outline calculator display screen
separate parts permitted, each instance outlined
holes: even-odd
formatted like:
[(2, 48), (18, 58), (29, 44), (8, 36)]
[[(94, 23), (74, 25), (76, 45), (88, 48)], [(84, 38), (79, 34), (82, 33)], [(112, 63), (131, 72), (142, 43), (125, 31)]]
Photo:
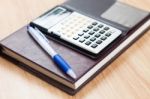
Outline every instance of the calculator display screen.
[(58, 8), (56, 9), (51, 13), (55, 15), (62, 13), (66, 11), (66, 9)]
[(35, 20), (34, 19), (33, 23), (45, 28), (46, 29), (48, 29), (55, 25), (66, 18), (67, 17), (73, 12), (65, 8), (61, 7), (57, 7), (53, 9), (54, 10), (49, 11)]

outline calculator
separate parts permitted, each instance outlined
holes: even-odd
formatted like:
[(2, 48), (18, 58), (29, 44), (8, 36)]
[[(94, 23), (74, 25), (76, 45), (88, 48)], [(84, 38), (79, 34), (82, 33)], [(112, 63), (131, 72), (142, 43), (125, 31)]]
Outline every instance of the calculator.
[(47, 32), (50, 36), (56, 36), (65, 41), (70, 43), (91, 53), (96, 54), (100, 53), (103, 50), (116, 39), (122, 34), (122, 31), (109, 25), (92, 18), (75, 11), (62, 7), (57, 7), (49, 11), (43, 15), (33, 21), (32, 24), (33, 24), (41, 28)]

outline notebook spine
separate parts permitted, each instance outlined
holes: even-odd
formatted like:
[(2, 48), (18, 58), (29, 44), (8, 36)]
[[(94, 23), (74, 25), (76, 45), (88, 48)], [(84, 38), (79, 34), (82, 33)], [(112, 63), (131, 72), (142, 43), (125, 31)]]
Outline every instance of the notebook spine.
[(0, 55), (1, 57), (2, 53), (3, 48), (1, 44), (0, 45)]

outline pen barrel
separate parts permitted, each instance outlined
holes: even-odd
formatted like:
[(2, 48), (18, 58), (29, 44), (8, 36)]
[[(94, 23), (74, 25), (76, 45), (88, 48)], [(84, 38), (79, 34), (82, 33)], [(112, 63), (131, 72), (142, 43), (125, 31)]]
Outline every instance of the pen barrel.
[(61, 69), (62, 70), (65, 72), (66, 72), (70, 69), (71, 69), (69, 65), (61, 56), (57, 54), (57, 56), (56, 54), (53, 58), (53, 60)]

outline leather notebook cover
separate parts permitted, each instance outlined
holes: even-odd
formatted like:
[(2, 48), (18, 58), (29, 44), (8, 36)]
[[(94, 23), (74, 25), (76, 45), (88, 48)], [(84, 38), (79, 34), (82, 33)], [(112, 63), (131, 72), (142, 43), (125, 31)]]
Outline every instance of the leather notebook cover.
[[(50, 73), (51, 72), (56, 75), (72, 83), (75, 83), (76, 81), (72, 79), (63, 73), (54, 63), (51, 59), (49, 55), (42, 50), (41, 48), (33, 39), (27, 32), (27, 27), (23, 27), (23, 28), (13, 34), (1, 41), (1, 45), (18, 54), (18, 55), (23, 57), (31, 61), (35, 64), (37, 64), (43, 68), (47, 69)], [(91, 68), (96, 65), (99, 61), (100, 60), (92, 60), (92, 59), (77, 52), (52, 40), (50, 40), (50, 44), (56, 51), (57, 52), (67, 61), (75, 72), (77, 76), (78, 79), (77, 80), (85, 74)]]
[[(90, 70), (95, 67), (97, 63), (102, 62), (102, 60), (106, 57), (121, 44), (129, 37), (134, 33), (134, 31), (141, 26), (149, 19), (150, 15), (146, 14), (143, 18), (140, 19), (140, 24), (137, 25), (135, 30), (133, 30), (127, 33), (126, 35), (119, 38), (113, 43), (103, 51), (98, 59), (92, 59), (84, 55), (79, 53), (78, 51), (72, 50), (72, 49), (61, 44), (55, 41), (50, 39), (50, 45), (68, 62), (73, 69), (77, 75), (77, 80), (74, 80), (64, 74), (53, 62), (50, 58), (40, 47), (31, 37), (27, 32), (27, 28), (26, 26), (17, 31), (11, 35), (0, 42), (1, 47), (2, 45), (2, 50), (4, 46), (5, 47), (19, 55), (29, 60), (35, 64), (37, 64), (43, 68), (47, 69), (50, 72), (57, 76), (58, 76), (67, 81), (73, 83), (77, 82), (78, 80), (79, 79)], [(103, 65), (99, 65), (100, 67), (93, 75), (86, 80), (85, 81), (83, 85), (75, 90), (72, 89), (63, 85), (64, 84), (59, 83), (56, 81), (42, 74), (41, 73), (30, 68), (25, 64), (22, 64), (21, 62), (21, 66), (41, 78), (55, 86), (63, 90), (68, 93), (73, 95), (74, 94), (80, 89), (97, 74), (106, 67), (110, 63), (122, 53), (125, 49), (129, 47), (129, 45), (128, 43), (128, 46), (124, 46), (126, 47), (119, 51), (121, 52), (116, 53), (116, 55), (112, 57), (108, 57), (109, 60)], [(121, 30), (127, 30), (127, 31), (131, 29), (131, 27), (128, 27), (120, 25), (120, 23), (113, 22), (112, 23), (116, 24), (114, 25), (120, 27)], [(73, 0), (71, 4), (70, 2), (70, 1), (64, 4), (65, 5), (69, 7), (72, 4), (76, 4), (74, 2), (77, 0)], [(106, 12), (106, 9), (110, 8), (110, 5), (112, 5), (116, 2), (112, 2), (114, 0), (110, 0), (111, 2), (112, 3), (107, 5), (109, 6), (105, 9)], [(18, 64), (19, 62), (9, 57), (9, 59)], [(75, 11), (75, 6), (72, 5), (72, 7)], [(138, 35), (135, 39), (136, 39), (142, 35)], [(95, 3), (99, 1), (101, 0), (95, 0)], [(4, 57), (6, 57), (8, 58), (5, 54)], [(84, 10), (80, 10), (83, 12), (84, 12)], [(98, 16), (94, 15), (92, 15), (96, 17)], [(90, 0), (88, 0), (89, 2), (90, 5)], [(130, 42), (129, 43), (134, 43), (132, 42), (134, 41)], [(109, 19), (108, 17), (106, 20)], [(84, 0), (80, 0), (82, 1)]]

